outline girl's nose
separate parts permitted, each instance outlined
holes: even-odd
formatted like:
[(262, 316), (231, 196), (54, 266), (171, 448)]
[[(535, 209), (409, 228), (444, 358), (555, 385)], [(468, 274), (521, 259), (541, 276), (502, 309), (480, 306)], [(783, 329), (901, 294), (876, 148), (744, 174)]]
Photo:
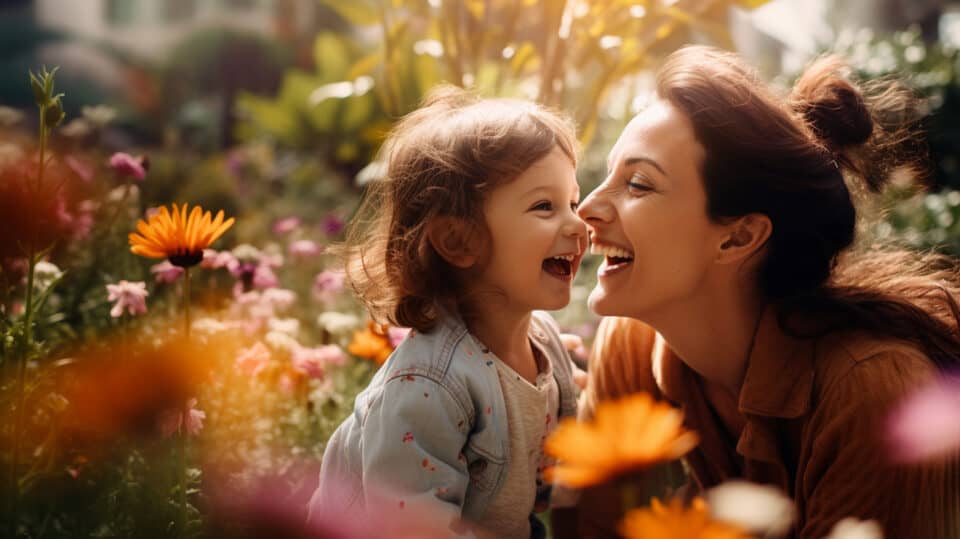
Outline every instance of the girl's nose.
[(587, 230), (586, 225), (577, 214), (571, 213), (569, 217), (563, 226), (562, 232), (567, 236), (574, 237), (585, 237), (587, 234)]

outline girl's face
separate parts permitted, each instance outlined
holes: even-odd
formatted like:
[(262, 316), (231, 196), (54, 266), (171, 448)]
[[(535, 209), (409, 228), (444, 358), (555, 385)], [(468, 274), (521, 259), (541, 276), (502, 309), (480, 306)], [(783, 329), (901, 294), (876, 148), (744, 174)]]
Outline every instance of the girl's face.
[(556, 149), (535, 163), (515, 179), (492, 190), (484, 204), (484, 212), (490, 239), (487, 261), (471, 288), (481, 294), (488, 293), (490, 301), (504, 302), (503, 307), (517, 314), (539, 309), (550, 310), (559, 309), (569, 304), (571, 285), (586, 247), (586, 227), (576, 213), (579, 195), (574, 166), (561, 149)]
[(605, 257), (598, 270), (598, 283), (589, 298), (589, 307), (599, 315), (629, 316), (653, 323), (662, 315), (682, 311), (682, 307), (693, 305), (708, 287), (724, 229), (722, 225), (711, 222), (707, 215), (707, 199), (699, 171), (706, 153), (695, 137), (692, 125), (684, 115), (668, 102), (657, 100), (630, 122), (611, 151), (606, 179), (581, 204), (578, 213), (587, 222), (591, 243), (591, 252)]

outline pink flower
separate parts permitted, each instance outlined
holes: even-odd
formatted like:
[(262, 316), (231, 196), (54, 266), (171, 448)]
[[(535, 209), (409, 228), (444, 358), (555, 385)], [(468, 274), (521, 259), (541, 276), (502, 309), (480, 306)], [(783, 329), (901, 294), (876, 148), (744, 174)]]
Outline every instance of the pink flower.
[(252, 283), (255, 288), (262, 289), (267, 289), (275, 287), (279, 285), (279, 279), (270, 267), (266, 265), (260, 265), (254, 270)]
[(390, 327), (388, 330), (388, 336), (391, 346), (395, 348), (400, 345), (410, 332), (410, 328), (398, 327)]
[(148, 219), (159, 213), (160, 209), (159, 207), (151, 207), (146, 209), (144, 215), (145, 215), (145, 219), (150, 220)]
[(291, 243), (288, 248), (288, 251), (291, 256), (297, 258), (305, 258), (314, 256), (322, 252), (322, 248), (315, 242), (310, 240), (298, 240)]
[(168, 260), (164, 260), (162, 263), (152, 266), (150, 270), (155, 276), (155, 282), (169, 284), (175, 282), (184, 272), (183, 268), (174, 265)]
[(158, 420), (158, 426), (162, 436), (165, 438), (169, 437), (176, 432), (180, 432), (182, 426), (185, 425), (187, 434), (191, 436), (195, 436), (203, 429), (203, 421), (206, 417), (204, 412), (195, 408), (197, 402), (197, 398), (191, 398), (187, 403), (185, 409), (181, 410), (175, 409), (162, 412)]
[(947, 454), (960, 448), (960, 379), (956, 377), (944, 377), (912, 395), (898, 407), (890, 417), (888, 435), (894, 458), (900, 461), (913, 462), (927, 460)]
[(201, 267), (209, 269), (229, 268), (237, 264), (236, 258), (234, 256), (230, 251), (218, 251), (211, 249), (205, 249), (203, 255), (203, 259), (201, 262)]
[(299, 227), (301, 222), (298, 217), (293, 216), (291, 217), (284, 218), (275, 222), (273, 226), (273, 233), (277, 235), (283, 235), (293, 231)]
[(130, 177), (138, 181), (144, 180), (146, 172), (146, 158), (142, 156), (134, 157), (126, 153), (118, 152), (112, 155), (109, 161), (110, 166), (120, 177)]
[(247, 375), (255, 376), (264, 370), (267, 366), (271, 358), (270, 352), (263, 343), (258, 341), (254, 346), (242, 350), (235, 361), (236, 368)]
[(323, 345), (323, 346), (311, 348), (307, 347), (298, 347), (293, 351), (291, 359), (294, 368), (298, 369), (304, 372), (312, 378), (323, 378), (325, 368), (327, 364), (342, 365), (346, 362), (346, 356), (342, 349), (336, 345)]
[(122, 280), (115, 284), (107, 284), (108, 300), (117, 302), (109, 313), (115, 318), (122, 316), (125, 309), (131, 315), (145, 314), (146, 310), (145, 299), (148, 294), (144, 282), (131, 282)]
[(317, 299), (324, 301), (328, 301), (332, 299), (335, 294), (343, 289), (344, 285), (345, 275), (342, 271), (332, 270), (324, 270), (315, 277), (313, 289), (314, 295)]

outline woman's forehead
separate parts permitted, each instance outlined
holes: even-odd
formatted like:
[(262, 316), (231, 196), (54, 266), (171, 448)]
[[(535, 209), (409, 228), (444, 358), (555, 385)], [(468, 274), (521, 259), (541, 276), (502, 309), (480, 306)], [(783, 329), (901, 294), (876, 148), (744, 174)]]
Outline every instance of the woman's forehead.
[(657, 162), (670, 174), (671, 169), (677, 169), (681, 163), (701, 163), (705, 153), (695, 136), (692, 125), (687, 117), (669, 102), (662, 100), (655, 100), (628, 123), (609, 155), (608, 165), (612, 171), (626, 161), (640, 159), (649, 159)]

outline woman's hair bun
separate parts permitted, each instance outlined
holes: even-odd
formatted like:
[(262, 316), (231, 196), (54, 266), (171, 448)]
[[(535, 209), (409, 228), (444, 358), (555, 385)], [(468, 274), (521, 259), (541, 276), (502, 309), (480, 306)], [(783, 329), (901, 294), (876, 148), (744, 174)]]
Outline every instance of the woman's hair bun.
[(842, 75), (848, 69), (845, 63), (839, 57), (830, 56), (819, 59), (810, 64), (794, 85), (790, 101), (795, 111), (801, 114), (820, 141), (836, 155), (847, 149), (862, 145), (869, 140), (874, 130), (874, 121), (869, 108), (860, 89)]

